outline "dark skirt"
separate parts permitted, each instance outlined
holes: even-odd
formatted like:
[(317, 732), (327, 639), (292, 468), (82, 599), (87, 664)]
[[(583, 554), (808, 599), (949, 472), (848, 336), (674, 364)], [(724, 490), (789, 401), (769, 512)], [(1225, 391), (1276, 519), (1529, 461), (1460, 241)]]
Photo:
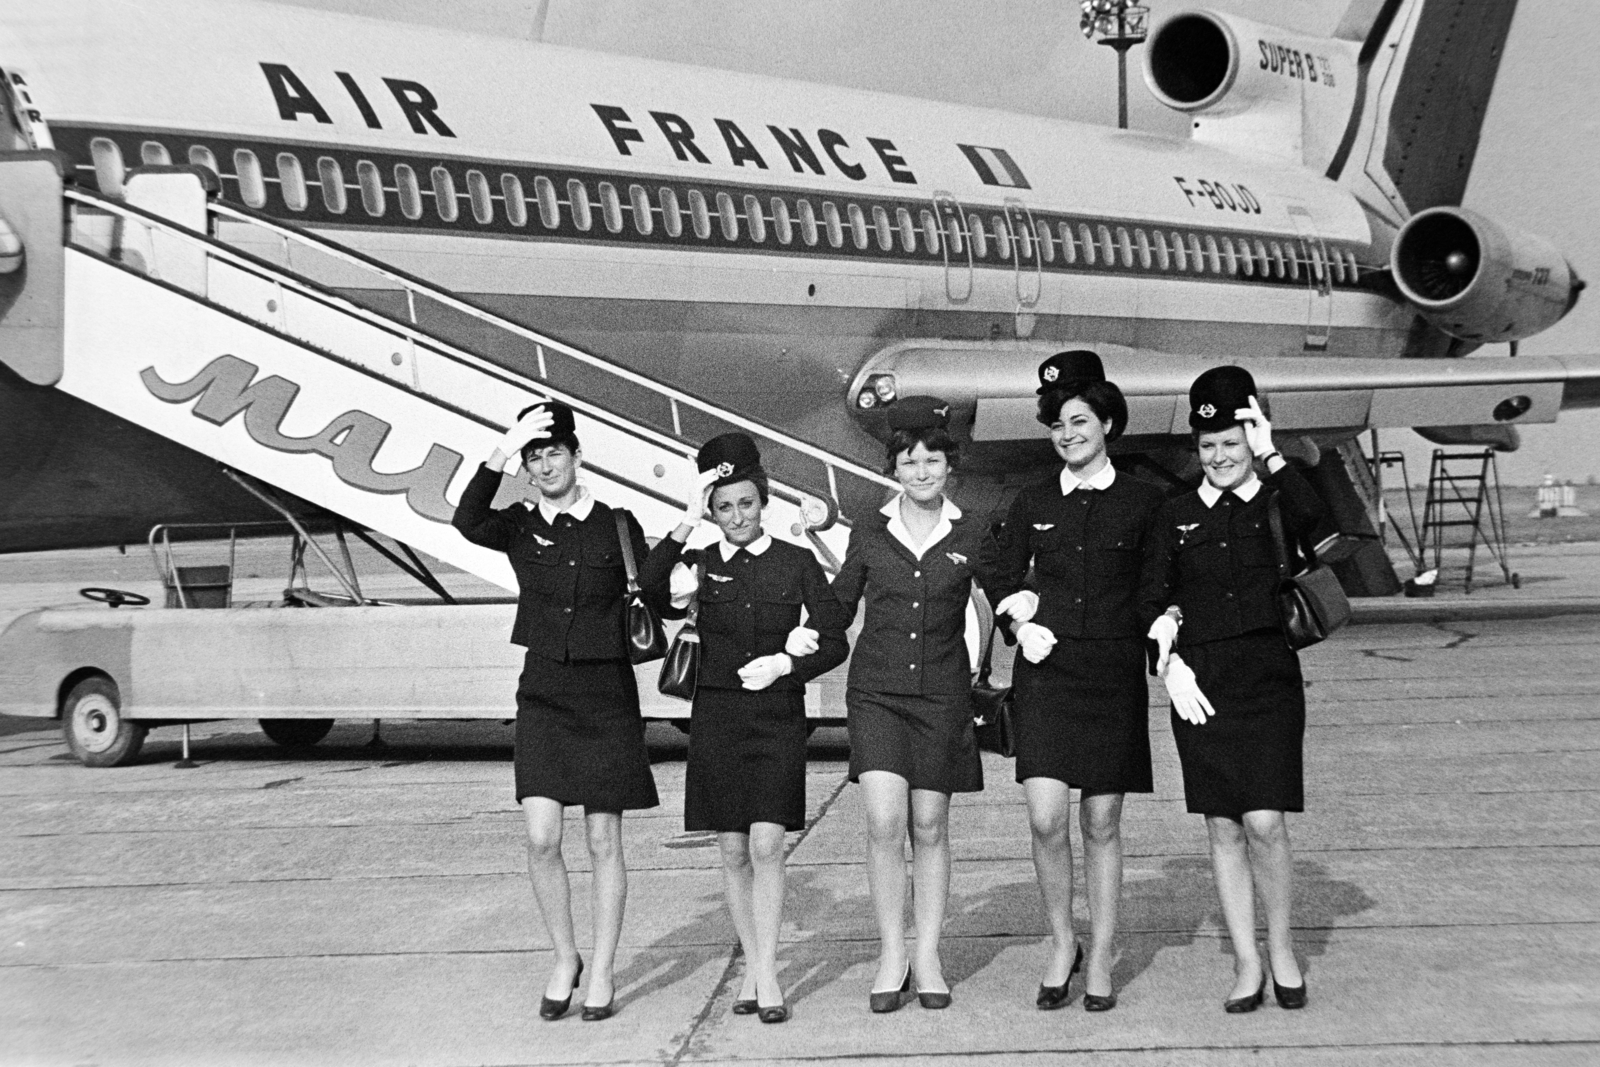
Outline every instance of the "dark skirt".
[(1187, 810), (1192, 813), (1236, 817), (1250, 810), (1303, 811), (1302, 747), (1305, 724), (1304, 686), (1298, 659), (1278, 631), (1270, 630), (1179, 648), (1180, 657), (1195, 671), (1198, 685), (1216, 712), (1204, 725), (1195, 726), (1173, 715), (1172, 725), (1183, 774)]
[(791, 690), (728, 690), (701, 686), (696, 693), (691, 712), (691, 729), (686, 773), (684, 822), (686, 831), (748, 832), (754, 822), (776, 823), (791, 831), (804, 827), (807, 729), (803, 692)]
[(913, 695), (879, 693), (850, 687), (846, 695), (850, 749), (849, 780), (857, 783), (864, 771), (888, 771), (906, 779), (910, 788), (950, 793), (982, 791), (983, 785), (982, 765), (974, 734), (970, 690), (955, 694)]
[(644, 740), (644, 731), (633, 668), (627, 661), (587, 661), (559, 663), (530, 651), (526, 656), (517, 694), (518, 710), (514, 752), (516, 799), (546, 797), (567, 805), (580, 805), (592, 812), (615, 812), (656, 807), (659, 801)]
[(1154, 791), (1148, 733), (1148, 691), (1143, 638), (1088, 640), (1060, 637), (1048, 660), (1034, 665), (1018, 654), (1013, 671), (1016, 781), (1047, 776), (1089, 792), (1146, 793)]

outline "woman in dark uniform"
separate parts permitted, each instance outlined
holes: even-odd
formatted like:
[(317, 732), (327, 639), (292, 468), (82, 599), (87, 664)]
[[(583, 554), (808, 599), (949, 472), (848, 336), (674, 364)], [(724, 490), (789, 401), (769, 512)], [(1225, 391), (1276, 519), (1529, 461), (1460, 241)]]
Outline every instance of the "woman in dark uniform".
[(712, 517), (723, 539), (698, 554), (696, 570), (680, 564), (685, 543), (702, 513), (702, 504), (692, 501), (684, 521), (654, 548), (641, 571), (641, 584), (659, 591), (674, 589), (679, 600), (692, 589), (699, 602), (700, 667), (693, 705), (685, 791), (685, 830), (717, 832), (730, 913), (749, 964), (734, 1012), (758, 1015), (763, 1023), (782, 1023), (788, 1018), (775, 961), (783, 905), (785, 832), (802, 829), (805, 822), (806, 725), (804, 683), (841, 663), (847, 655), (842, 612), (813, 553), (773, 538), (762, 529), (762, 509), (768, 501), (768, 482), (753, 440), (738, 432), (707, 441), (697, 457)]
[[(906, 397), (889, 409), (888, 469), (904, 488), (873, 521), (857, 525), (833, 590), (851, 620), (864, 593), (867, 601), (865, 622), (851, 661), (847, 697), (851, 752), (849, 779), (862, 785), (867, 813), (868, 875), (881, 939), (880, 958), (868, 1006), (877, 1013), (898, 1010), (914, 974), (918, 999), (925, 1008), (947, 1008), (951, 998), (937, 955), (950, 875), (948, 828), (951, 793), (982, 790), (982, 769), (973, 731), (970, 662), (965, 641), (965, 618), (984, 530), (943, 495), (958, 446), (947, 431), (949, 405), (933, 397)], [(908, 820), (911, 832), (916, 944), (915, 968), (907, 958), (904, 934), (905, 861)]]
[[(1016, 772), (1028, 799), (1034, 861), (1054, 945), (1035, 1001), (1040, 1009), (1057, 1009), (1068, 1001), (1070, 977), (1085, 959), (1071, 926), (1072, 862), (1069, 835), (1069, 789), (1078, 787), (1092, 931), (1084, 999), (1085, 1010), (1104, 1011), (1115, 1006), (1111, 967), (1122, 876), (1120, 818), (1124, 793), (1152, 791), (1144, 636), (1162, 607), (1160, 559), (1153, 526), (1163, 501), (1158, 489), (1112, 468), (1105, 449), (1127, 426), (1127, 406), (1118, 387), (1105, 380), (1100, 361), (1093, 352), (1077, 351), (1055, 355), (1040, 366), (1039, 421), (1049, 426), (1051, 443), (1065, 464), (1058, 477), (1020, 491), (984, 565), (985, 589), (1011, 619), (1022, 653), (1014, 669)], [(1022, 587), (1031, 562), (1038, 590)]]
[(1307, 991), (1292, 947), (1290, 917), (1292, 860), (1284, 813), (1303, 811), (1302, 744), (1305, 720), (1304, 686), (1297, 656), (1287, 645), (1275, 599), (1280, 574), (1268, 516), (1269, 502), (1276, 498), (1291, 560), (1299, 540), (1319, 522), (1323, 508), (1313, 490), (1273, 447), (1270, 426), (1257, 403), (1254, 379), (1241, 367), (1220, 367), (1204, 372), (1190, 388), (1191, 420), (1205, 480), (1198, 490), (1171, 501), (1161, 523), (1170, 600), (1182, 614), (1174, 652), (1170, 636), (1161, 638), (1161, 672), (1173, 704), (1172, 726), (1182, 767), (1188, 811), (1205, 815), (1220, 900), (1235, 954), (1235, 981), (1224, 1007), (1230, 1013), (1254, 1011), (1262, 1002), (1267, 977), (1256, 944), (1255, 896), (1260, 896), (1266, 914), (1269, 958), (1276, 1000), (1285, 1008), (1304, 1007)]
[[(625, 646), (625, 573), (617, 520), (623, 518), (635, 558), (643, 559), (649, 547), (634, 516), (596, 501), (577, 480), (582, 456), (570, 407), (549, 401), (526, 410), (465, 488), (452, 523), (471, 542), (507, 553), (521, 590), (511, 641), (528, 649), (518, 687), (514, 762), (516, 795), (525, 812), (530, 843), (529, 870), (534, 893), (554, 946), (555, 963), (541, 1003), (540, 1016), (551, 1020), (565, 1014), (584, 967), (576, 947), (562, 844), (564, 806), (582, 805), (592, 868), (593, 959), (582, 1019), (596, 1022), (612, 1015), (614, 958), (624, 914), (626, 887), (620, 813), (657, 806), (658, 799), (646, 749), (634, 674)], [(540, 496), (537, 506), (521, 502), (499, 509), (491, 507), (503, 472), (515, 473), (525, 461)]]

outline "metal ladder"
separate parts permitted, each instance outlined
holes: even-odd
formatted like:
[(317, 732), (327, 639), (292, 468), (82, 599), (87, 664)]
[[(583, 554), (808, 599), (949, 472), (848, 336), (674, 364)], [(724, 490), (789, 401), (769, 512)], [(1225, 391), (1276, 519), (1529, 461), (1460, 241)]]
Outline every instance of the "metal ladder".
[[(1424, 556), (1431, 544), (1434, 568), (1441, 568), (1445, 547), (1464, 547), (1467, 552), (1464, 590), (1470, 594), (1474, 580), (1476, 552), (1480, 541), (1498, 564), (1506, 583), (1520, 589), (1520, 576), (1511, 570), (1507, 550), (1503, 502), (1494, 450), (1487, 447), (1480, 451), (1451, 452), (1436, 448), (1432, 454), (1419, 550)], [(1469, 531), (1466, 545), (1445, 545), (1445, 529), (1465, 528)]]

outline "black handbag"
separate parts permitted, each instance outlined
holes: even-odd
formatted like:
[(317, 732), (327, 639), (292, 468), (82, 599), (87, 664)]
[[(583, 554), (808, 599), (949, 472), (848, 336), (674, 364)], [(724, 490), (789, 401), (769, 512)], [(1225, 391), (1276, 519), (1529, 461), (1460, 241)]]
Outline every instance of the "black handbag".
[(1346, 624), (1352, 615), (1350, 603), (1332, 569), (1318, 560), (1314, 549), (1304, 538), (1296, 542), (1308, 566), (1300, 574), (1291, 574), (1278, 495), (1275, 491), (1268, 499), (1268, 516), (1280, 573), (1276, 597), (1287, 643), (1291, 649), (1297, 651), (1320, 642)]
[[(991, 616), (991, 621), (982, 644), (979, 667), (971, 692), (975, 738), (979, 747), (1008, 758), (1013, 757), (1015, 753), (1013, 726), (1013, 693), (1011, 687), (996, 688), (990, 684), (992, 650), (999, 623), (998, 616)], [(974, 595), (974, 603), (979, 604), (978, 596)], [(981, 608), (979, 614), (980, 620), (985, 612)]]
[(643, 600), (626, 514), (618, 509), (615, 516), (627, 581), (625, 612), (628, 656), (632, 664), (643, 664), (660, 658), (666, 653), (666, 640), (663, 625), (657, 613)]
[(705, 581), (706, 570), (703, 555), (696, 567), (696, 594), (689, 606), (686, 620), (675, 636), (665, 658), (658, 680), (658, 691), (664, 695), (692, 701), (695, 695), (700, 662), (701, 646), (697, 628), (699, 605), (698, 591)]

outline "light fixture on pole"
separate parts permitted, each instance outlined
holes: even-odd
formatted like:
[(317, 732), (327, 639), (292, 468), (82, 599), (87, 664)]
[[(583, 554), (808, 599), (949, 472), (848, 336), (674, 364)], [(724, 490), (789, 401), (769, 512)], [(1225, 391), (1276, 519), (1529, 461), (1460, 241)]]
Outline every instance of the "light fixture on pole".
[(1118, 62), (1118, 126), (1124, 130), (1128, 125), (1126, 55), (1130, 48), (1145, 41), (1148, 35), (1149, 7), (1126, 0), (1082, 0), (1081, 9), (1080, 28), (1085, 37), (1116, 50)]

